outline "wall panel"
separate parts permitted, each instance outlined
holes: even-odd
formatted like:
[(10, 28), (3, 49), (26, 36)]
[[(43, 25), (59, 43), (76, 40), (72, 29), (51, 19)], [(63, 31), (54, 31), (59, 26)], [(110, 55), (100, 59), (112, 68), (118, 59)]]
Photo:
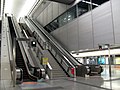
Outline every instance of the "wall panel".
[(44, 27), (48, 22), (47, 18), (48, 12), (48, 8), (47, 8), (43, 11), (44, 13)]
[(57, 41), (60, 39), (59, 30), (58, 28), (57, 31), (56, 29), (53, 33), (52, 31), (51, 34)]
[(89, 12), (78, 18), (79, 20), (79, 49), (89, 49), (93, 48), (93, 40), (92, 27), (92, 23), (91, 19), (92, 21), (91, 16), (91, 12)]
[(93, 14), (93, 23), (94, 37), (94, 46), (97, 47), (98, 47), (98, 44), (112, 44), (113, 46), (114, 42), (113, 29), (112, 23), (111, 10), (110, 6), (110, 2), (108, 2), (103, 5), (99, 7), (94, 10), (93, 11), (92, 16)]
[(120, 44), (120, 0), (110, 0), (112, 1), (112, 5), (113, 19), (114, 26), (115, 38), (115, 42), (116, 44)]
[(44, 17), (43, 12), (37, 17), (37, 21), (42, 25), (44, 24)]
[(51, 22), (53, 18), (53, 4), (51, 2), (48, 7), (48, 11), (47, 15), (48, 13), (47, 18), (47, 23)]
[(55, 19), (59, 14), (59, 4), (55, 2), (53, 2), (53, 19)]
[[(95, 48), (98, 47), (98, 44), (110, 44), (112, 45), (116, 43), (116, 44), (120, 44), (120, 17), (120, 0), (111, 0), (112, 2), (113, 19), (113, 23), (112, 21), (112, 17), (111, 8), (110, 2), (107, 2), (94, 9), (92, 12), (88, 12), (85, 14), (81, 16), (67, 24), (52, 32), (51, 34), (59, 41), (63, 44), (63, 46), (67, 47), (69, 51), (70, 50), (85, 49)], [(55, 2), (51, 2), (53, 3), (47, 7), (39, 16), (37, 19), (37, 20), (45, 25), (62, 13), (67, 10), (70, 6), (64, 5), (65, 4), (60, 4)], [(114, 22), (114, 26), (113, 28), (113, 24)]]
[(79, 40), (78, 42), (78, 40), (79, 36), (78, 38), (79, 33), (77, 32), (79, 32), (78, 29), (79, 25), (78, 27), (78, 19), (75, 19), (75, 20), (69, 23), (67, 28), (68, 36), (68, 47), (69, 51), (76, 50), (80, 49), (78, 47)]
[(68, 49), (68, 38), (67, 25), (64, 26), (59, 29), (59, 33), (57, 34), (58, 36), (56, 37), (59, 37), (58, 40), (61, 44), (62, 45), (66, 48)]
[(59, 4), (59, 15), (66, 11), (67, 7), (67, 5), (63, 4)]

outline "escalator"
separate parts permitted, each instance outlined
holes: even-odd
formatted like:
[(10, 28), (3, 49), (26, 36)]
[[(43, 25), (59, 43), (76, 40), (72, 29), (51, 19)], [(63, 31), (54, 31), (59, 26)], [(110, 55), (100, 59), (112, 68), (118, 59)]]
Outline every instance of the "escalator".
[[(56, 61), (61, 67), (65, 73), (67, 73), (68, 76), (73, 77), (80, 76), (85, 77), (85, 74), (91, 75), (93, 71), (94, 72), (98, 74), (99, 74), (103, 71), (101, 67), (99, 65), (97, 66), (85, 65), (81, 63), (77, 60), (63, 47), (57, 42), (57, 40), (50, 35), (38, 22), (34, 20), (29, 18), (30, 17), (26, 17), (23, 19), (24, 21), (28, 26), (29, 28), (30, 26), (33, 32), (34, 30), (34, 32), (33, 36), (38, 40), (39, 44), (42, 40), (42, 38), (44, 38), (43, 40), (46, 39), (46, 41), (42, 41), (45, 43), (45, 45), (40, 45), (43, 46), (44, 50), (48, 50), (51, 55), (52, 55), (55, 60), (53, 61)], [(57, 64), (51, 63), (53, 59), (48, 62), (52, 65), (51, 66), (53, 65), (53, 74), (54, 74), (54, 68), (58, 67), (56, 66), (54, 66), (55, 65)], [(40, 38), (41, 40), (41, 41), (39, 40)], [(55, 70), (58, 71), (60, 70)]]
[[(61, 67), (59, 63), (58, 61), (57, 63), (57, 61), (52, 54), (52, 52), (51, 54), (49, 50), (44, 50), (43, 48), (38, 41), (37, 39), (37, 48), (38, 46), (40, 50), (40, 52), (44, 54), (45, 57), (46, 55), (49, 59), (49, 64), (51, 65), (52, 69), (52, 78), (66, 77), (68, 76), (67, 73), (66, 74), (63, 70), (65, 69), (61, 68)], [(19, 24), (22, 29), (25, 30), (28, 35), (28, 36), (32, 36), (33, 35), (34, 36), (35, 32), (34, 34), (32, 33), (31, 32), (29, 28), (26, 24), (20, 23), (22, 24)], [(36, 40), (36, 37), (33, 38), (35, 38)]]
[[(40, 45), (40, 47), (43, 47), (39, 51), (44, 53), (44, 57), (48, 57), (49, 59), (49, 64), (51, 65), (52, 69), (53, 70), (49, 70), (52, 71), (52, 78), (57, 77), (67, 76), (72, 77), (80, 76), (85, 77), (85, 74), (91, 75), (94, 72), (98, 74), (99, 74), (103, 71), (101, 67), (99, 66), (97, 66), (85, 65), (81, 63), (72, 56), (69, 52), (70, 51), (68, 51), (58, 43), (56, 39), (49, 34), (38, 22), (26, 16), (25, 18), (21, 18), (21, 20), (20, 21), (25, 24), (29, 27), (29, 30), (26, 30), (32, 32), (32, 36), (35, 38), (39, 45), (39, 46), (36, 47), (37, 49)], [(49, 71), (47, 72), (48, 74), (49, 72)], [(46, 51), (45, 53), (43, 52)], [(61, 73), (62, 75), (59, 74)], [(60, 72), (61, 71), (63, 72)]]
[[(1, 30), (2, 20), (0, 20), (0, 48), (1, 46)], [(1, 47), (0, 49), (1, 51)]]
[(28, 75), (27, 71), (23, 57), (18, 43), (16, 43), (16, 63), (17, 67), (21, 68), (23, 71), (23, 81), (30, 81), (29, 75)]
[(52, 53), (49, 52), (49, 50), (44, 50), (45, 56), (47, 56), (49, 59), (49, 64), (51, 65), (52, 69), (52, 78), (59, 78), (64, 77), (68, 77), (68, 75), (66, 71), (65, 71), (63, 67), (62, 69), (62, 66), (60, 64), (52, 54)]
[[(45, 54), (44, 52), (45, 56), (46, 57), (50, 58), (49, 62), (50, 66), (51, 64), (53, 77), (58, 77), (56, 76), (60, 74), (61, 73), (63, 73), (59, 71), (63, 71), (64, 74), (63, 75), (71, 77), (76, 77), (76, 75), (78, 76), (82, 76), (84, 77), (87, 72), (86, 66), (85, 66), (82, 64), (76, 61), (74, 57), (71, 56), (73, 55), (70, 55), (68, 51), (60, 46), (52, 36), (51, 36), (46, 32), (45, 31), (42, 27), (38, 25), (35, 21), (26, 17), (22, 20), (26, 23), (25, 24), (31, 29), (29, 30), (33, 32), (32, 36), (33, 35), (43, 49), (43, 51), (46, 50)], [(58, 65), (59, 67), (57, 70)], [(82, 73), (83, 74), (80, 74), (78, 73)], [(52, 60), (51, 58), (52, 56)], [(79, 72), (78, 71), (79, 69)], [(62, 75), (61, 76), (62, 78)]]
[[(75, 76), (80, 76), (85, 77), (85, 74), (89, 75), (93, 75), (95, 74), (93, 73), (97, 73), (94, 75), (97, 75), (101, 74), (103, 71), (103, 70), (102, 66), (98, 65), (85, 65), (81, 63), (72, 56), (67, 49), (66, 49), (61, 45), (60, 45), (54, 37), (51, 37), (53, 36), (49, 34), (38, 22), (28, 17), (24, 17), (26, 18), (24, 20), (31, 23), (32, 25), (33, 23), (36, 28), (37, 26), (38, 32), (37, 30), (35, 31), (39, 33), (40, 31), (48, 40), (47, 45), (46, 45), (48, 50), (52, 53), (51, 47), (54, 48), (54, 52), (58, 54), (57, 55), (55, 54), (54, 56), (57, 60), (58, 62), (58, 59), (61, 59), (57, 57), (60, 57), (62, 57), (60, 58), (64, 60), (62, 61), (66, 61), (68, 67), (70, 67), (70, 71), (72, 75), (73, 74)], [(65, 66), (61, 64), (61, 61), (60, 64), (63, 68)], [(37, 36), (36, 38), (39, 36), (35, 35)], [(70, 66), (71, 64), (72, 66), (72, 67)]]
[(15, 33), (15, 28), (11, 19), (11, 17), (8, 17), (9, 29), (10, 29), (11, 39), (12, 42), (10, 43), (14, 46), (15, 44), (15, 62), (16, 66), (15, 64), (16, 68), (18, 68), (22, 69), (22, 72), (20, 72), (24, 75), (21, 75), (20, 80), (23, 80), (24, 82), (29, 81), (37, 81), (37, 77), (31, 74), (30, 71), (30, 69), (33, 67), (30, 67), (29, 61), (26, 59), (28, 59), (25, 52), (23, 47), (21, 43), (22, 42), (20, 42), (16, 40), (17, 36), (16, 31)]

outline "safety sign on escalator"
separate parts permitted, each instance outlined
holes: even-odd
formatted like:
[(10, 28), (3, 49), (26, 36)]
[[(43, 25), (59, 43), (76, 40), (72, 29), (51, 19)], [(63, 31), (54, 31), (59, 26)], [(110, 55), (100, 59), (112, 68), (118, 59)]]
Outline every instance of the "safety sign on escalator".
[(48, 63), (48, 59), (49, 58), (46, 57), (42, 58), (42, 63), (43, 65), (47, 65)]

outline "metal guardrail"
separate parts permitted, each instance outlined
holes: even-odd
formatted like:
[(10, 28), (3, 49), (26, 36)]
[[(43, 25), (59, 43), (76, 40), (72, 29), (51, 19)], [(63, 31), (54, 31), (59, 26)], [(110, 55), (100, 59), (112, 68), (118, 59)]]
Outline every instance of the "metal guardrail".
[[(12, 45), (12, 39), (9, 26), (8, 22), (8, 18), (9, 17), (5, 16), (3, 22), (6, 23), (7, 27), (6, 26), (7, 34), (6, 32), (7, 36), (8, 48), (9, 49), (8, 52), (10, 64), (11, 71), (11, 75), (13, 82), (13, 86), (14, 88), (16, 84), (16, 80), (18, 77), (17, 76), (18, 74), (16, 70), (19, 70), (17, 69), (16, 69), (15, 56), (16, 56), (15, 47), (16, 49), (15, 45), (14, 40)], [(21, 77), (23, 77), (23, 73), (21, 71), (20, 73), (21, 80), (20, 78), (21, 82), (23, 78)], [(21, 70), (19, 67), (20, 72)]]
[[(25, 65), (27, 66), (27, 61), (28, 61), (26, 57), (25, 59), (25, 55), (26, 55), (25, 52), (28, 53), (30, 54), (28, 55), (31, 55), (30, 52), (23, 51), (25, 48), (26, 50), (25, 44), (24, 46), (25, 43), (28, 44), (28, 47), (32, 38), (28, 36), (25, 30), (23, 28), (23, 31), (17, 23), (15, 17), (12, 17), (12, 21), (14, 25), (15, 31), (17, 35), (17, 40), (20, 46), (20, 48), (24, 48), (20, 50), (23, 52), (21, 53), (25, 53), (23, 54), (22, 54), (25, 60)], [(34, 77), (32, 78), (36, 79), (34, 78), (39, 79), (40, 74), (41, 76), (41, 77), (45, 75), (45, 70), (40, 66), (36, 66), (38, 67), (34, 66), (34, 68), (36, 68), (37, 73), (38, 77), (31, 74), (28, 67), (27, 67), (26, 67), (30, 77)], [(28, 40), (27, 41), (25, 40), (27, 42), (24, 42), (20, 39), (24, 38)], [(26, 37), (21, 36), (24, 35), (20, 32), (23, 32), (25, 36)], [(36, 58), (34, 60), (38, 60)], [(29, 47), (30, 49), (32, 48), (30, 47)], [(33, 54), (32, 54), (33, 56), (35, 55)], [(37, 58), (37, 53), (36, 56)], [(29, 50), (28, 49), (28, 51), (29, 51)], [(33, 51), (34, 51), (34, 50), (33, 49)], [(32, 56), (31, 57), (32, 59)], [(35, 61), (33, 61), (33, 62), (34, 62)], [(38, 76), (38, 74), (39, 74), (39, 75)]]
[(76, 60), (70, 53), (57, 42), (45, 29), (41, 26), (39, 25), (41, 24), (39, 24), (33, 20), (31, 19), (27, 19), (32, 22), (36, 25), (36, 26), (46, 37), (49, 41), (50, 42), (56, 47), (58, 48), (56, 49), (60, 49), (58, 50), (66, 56), (66, 58), (68, 58), (70, 62), (74, 65), (80, 65), (81, 64), (82, 66), (82, 63), (80, 63), (77, 61)]
[[(7, 37), (9, 51), (8, 54), (9, 52), (9, 57), (11, 70), (11, 74), (13, 82), (13, 83), (14, 88), (16, 84), (16, 78), (15, 67), (16, 67), (13, 53), (13, 47), (11, 41), (12, 43), (11, 35), (10, 34), (10, 30), (8, 26), (7, 29), (8, 32), (7, 33), (8, 39)], [(8, 24), (7, 16), (6, 18), (5, 16), (5, 20), (7, 23)]]

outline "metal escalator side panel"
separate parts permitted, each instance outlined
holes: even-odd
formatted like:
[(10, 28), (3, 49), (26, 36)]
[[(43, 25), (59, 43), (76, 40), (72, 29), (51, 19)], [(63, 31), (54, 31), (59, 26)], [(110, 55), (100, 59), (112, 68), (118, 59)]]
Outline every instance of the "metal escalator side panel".
[[(20, 48), (20, 50), (22, 54), (25, 66), (27, 71), (30, 78), (34, 80), (38, 80), (36, 79), (38, 78), (32, 75), (31, 74), (28, 67), (27, 62), (28, 57), (27, 59), (26, 54), (25, 52), (21, 41), (18, 41), (18, 44)], [(21, 31), (20, 33), (21, 30), (18, 24), (17, 23), (16, 19), (12, 17), (11, 19), (13, 24), (14, 28), (17, 38), (23, 37), (20, 35)]]
[[(52, 47), (54, 46), (54, 48), (55, 50), (60, 51), (59, 54), (61, 54), (61, 58), (64, 58), (63, 60), (65, 60), (65, 53), (62, 53), (61, 49), (57, 50), (57, 47), (56, 47), (54, 42), (52, 42), (51, 37), (48, 36), (44, 33), (44, 31), (42, 32), (42, 30), (39, 31), (38, 27), (35, 26), (34, 23), (33, 24), (29, 20), (25, 20), (26, 23), (28, 23), (28, 22), (31, 23), (31, 25), (34, 25), (36, 28), (34, 28), (36, 33), (37, 32), (38, 36), (41, 31), (41, 34), (43, 34), (46, 39), (48, 39), (48, 42), (47, 43), (51, 44)], [(67, 67), (68, 69), (65, 69), (68, 73), (71, 74), (71, 69), (70, 68), (72, 67), (75, 69), (74, 65), (73, 66), (71, 62), (70, 63), (68, 59), (65, 61), (66, 62), (66, 64), (64, 64), (65, 65), (68, 64), (67, 62), (69, 62), (69, 64), (68, 67)], [(76, 76), (76, 71), (74, 70), (75, 72), (74, 72), (74, 75), (72, 75), (72, 76)], [(70, 65), (70, 67), (69, 66)], [(56, 52), (56, 51), (55, 52)], [(62, 54), (61, 54), (62, 53)], [(55, 56), (55, 55), (54, 55)], [(71, 75), (70, 76), (71, 76)]]
[(83, 63), (79, 63), (70, 53), (57, 42), (45, 29), (41, 26), (40, 25), (40, 24), (31, 19), (27, 19), (32, 22), (37, 26), (35, 27), (38, 27), (40, 29), (43, 34), (47, 37), (49, 41), (59, 49), (59, 52), (60, 50), (62, 54), (63, 53), (65, 57), (69, 59), (69, 60), (74, 66), (81, 65)]

